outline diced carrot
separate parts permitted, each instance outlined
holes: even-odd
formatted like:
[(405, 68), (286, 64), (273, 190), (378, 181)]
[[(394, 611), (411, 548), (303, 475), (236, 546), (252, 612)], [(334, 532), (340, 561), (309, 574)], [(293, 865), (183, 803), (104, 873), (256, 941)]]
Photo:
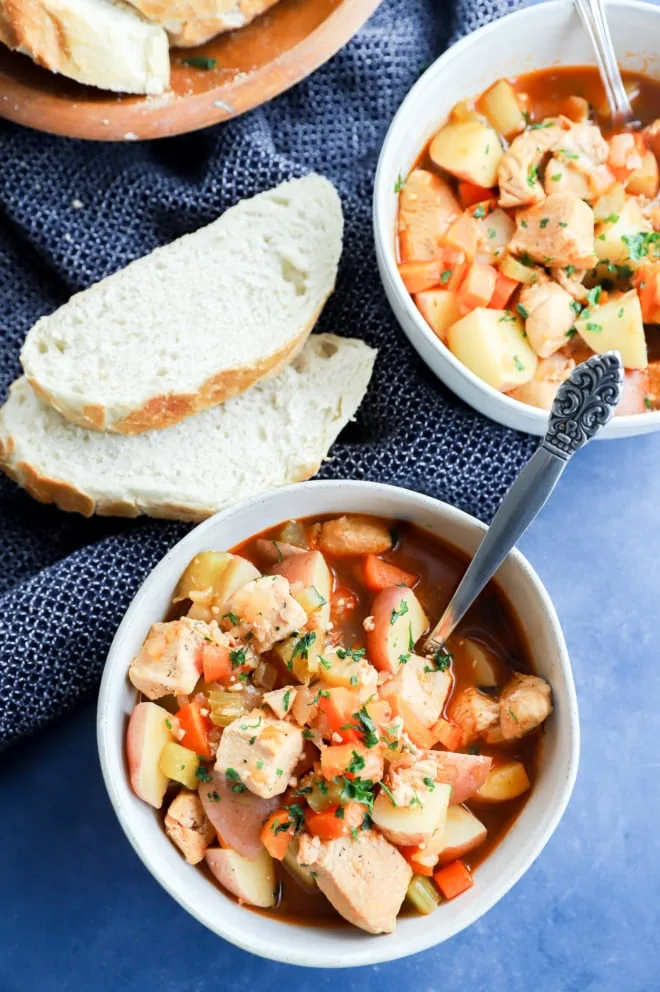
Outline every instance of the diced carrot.
[(442, 258), (426, 261), (412, 261), (399, 264), (399, 271), (405, 286), (409, 293), (413, 294), (430, 289), (441, 284), (441, 278), (445, 266)]
[(209, 718), (202, 715), (200, 710), (201, 708), (199, 700), (195, 699), (180, 708), (176, 714), (180, 727), (185, 733), (179, 741), (180, 744), (192, 750), (199, 756), (208, 760), (212, 758), (208, 737), (208, 732), (211, 728), (211, 722)]
[(340, 735), (344, 743), (361, 743), (362, 741), (358, 726), (353, 716), (360, 708), (359, 696), (355, 692), (343, 687), (334, 687), (325, 691), (324, 695), (319, 696), (319, 709), (325, 718), (331, 733), (336, 733)]
[(348, 834), (353, 829), (358, 829), (363, 824), (366, 807), (358, 803), (349, 803), (342, 806), (333, 806), (317, 814), (308, 809), (305, 813), (305, 820), (307, 829), (311, 835), (326, 840), (332, 840)]
[(358, 743), (349, 743), (326, 747), (321, 754), (321, 770), (324, 777), (329, 781), (343, 775), (350, 779), (359, 778), (366, 778), (376, 782), (382, 778), (383, 770), (383, 761), (379, 747), (370, 748)]
[(468, 889), (473, 886), (474, 882), (470, 872), (460, 859), (444, 866), (436, 871), (433, 875), (434, 880), (443, 895), (447, 899), (452, 899), (461, 894)]
[(461, 313), (466, 314), (477, 307), (487, 307), (494, 293), (497, 279), (497, 272), (494, 267), (485, 263), (475, 262), (470, 267), (458, 290), (457, 299)]
[(443, 239), (446, 244), (465, 253), (468, 258), (473, 259), (477, 251), (479, 232), (479, 228), (477, 222), (470, 211), (465, 211), (452, 225)]
[(229, 648), (219, 644), (211, 644), (205, 643), (201, 649), (203, 672), (205, 682), (223, 681), (226, 680), (232, 671), (229, 653)]
[(453, 752), (458, 750), (463, 745), (463, 734), (459, 727), (444, 718), (440, 718), (431, 729), (435, 739), (441, 743), (446, 749)]
[(489, 308), (498, 309), (505, 309), (511, 297), (520, 284), (515, 280), (498, 271), (494, 291), (489, 303)]
[(443, 249), (443, 257), (444, 265), (440, 280), (441, 287), (448, 290), (456, 291), (462, 281), (469, 264), (466, 256), (464, 252), (448, 245)]
[(395, 716), (400, 716), (403, 721), (405, 731), (408, 735), (413, 744), (426, 750), (432, 748), (436, 740), (432, 731), (425, 727), (418, 719), (406, 701), (401, 698), (400, 694), (396, 692), (388, 695), (388, 699), (392, 707), (392, 710)]
[(459, 196), (462, 204), (466, 208), (470, 206), (493, 198), (495, 192), (493, 189), (482, 187), (466, 181), (461, 181), (458, 185)]
[(374, 554), (369, 554), (365, 558), (363, 566), (363, 581), (369, 590), (376, 592), (395, 586), (402, 585), (412, 588), (418, 580), (417, 576), (383, 560)]
[(287, 809), (280, 809), (273, 812), (266, 821), (261, 831), (260, 838), (268, 853), (275, 859), (281, 861), (286, 854), (291, 840), (295, 834), (295, 825)]
[(413, 847), (405, 847), (399, 848), (400, 852), (416, 874), (428, 877), (432, 877), (434, 868), (424, 864), (416, 859), (416, 855), (423, 853), (423, 849), (415, 846)]
[(647, 263), (639, 266), (635, 273), (633, 282), (638, 292), (644, 323), (656, 323), (660, 317), (660, 263)]

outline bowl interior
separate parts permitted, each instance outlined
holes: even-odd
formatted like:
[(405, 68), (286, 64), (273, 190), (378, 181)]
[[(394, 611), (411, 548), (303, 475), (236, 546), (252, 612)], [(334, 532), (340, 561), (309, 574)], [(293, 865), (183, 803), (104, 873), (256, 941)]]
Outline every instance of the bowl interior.
[[(554, 65), (596, 65), (588, 37), (571, 0), (547, 0), (542, 4), (531, 6), (492, 23), (458, 42), (432, 65), (411, 90), (392, 122), (379, 159), (374, 199), (374, 221), (381, 273), (389, 297), (406, 333), (427, 363), (465, 400), (474, 403), (480, 393), (484, 400), (477, 408), (505, 424), (537, 434), (544, 434), (548, 416), (547, 412), (522, 404), (492, 388), (463, 366), (429, 328), (404, 286), (395, 263), (395, 233), (398, 198), (394, 191), (397, 176), (407, 176), (428, 140), (445, 121), (452, 106), (460, 100), (476, 97), (498, 78), (514, 76)], [(659, 6), (627, 0), (613, 0), (606, 5), (619, 63), (625, 68), (660, 80), (660, 54), (654, 40), (660, 21)], [(615, 418), (599, 436), (626, 436), (660, 429), (660, 411)]]
[(514, 826), (485, 862), (475, 872), (475, 887), (454, 904), (444, 904), (430, 917), (401, 918), (394, 934), (375, 938), (349, 928), (314, 928), (312, 942), (310, 929), (242, 909), (199, 872), (186, 864), (165, 836), (156, 813), (135, 797), (128, 784), (123, 742), (127, 719), (136, 697), (125, 675), (151, 624), (164, 616), (177, 579), (192, 556), (203, 549), (226, 549), (264, 529), (292, 517), (343, 511), (363, 512), (408, 519), (471, 554), (480, 541), (485, 527), (464, 513), (432, 499), (390, 486), (352, 482), (312, 482), (280, 490), (254, 499), (211, 518), (174, 547), (146, 580), (128, 611), (111, 647), (101, 686), (98, 711), (98, 741), (103, 772), (109, 795), (125, 832), (145, 865), (178, 902), (208, 927), (239, 946), (274, 960), (317, 967), (357, 966), (390, 960), (431, 947), (465, 928), (501, 898), (539, 854), (555, 828), (570, 797), (577, 768), (579, 730), (574, 686), (562, 631), (546, 592), (524, 557), (514, 552), (498, 572), (498, 582), (524, 623), (535, 668), (552, 684), (555, 708), (543, 738), (540, 769), (532, 795)]

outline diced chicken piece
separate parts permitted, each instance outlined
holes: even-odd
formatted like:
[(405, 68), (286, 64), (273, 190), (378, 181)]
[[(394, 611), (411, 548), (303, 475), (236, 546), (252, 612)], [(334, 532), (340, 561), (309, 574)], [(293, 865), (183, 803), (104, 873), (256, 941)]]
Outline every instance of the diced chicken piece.
[(181, 790), (169, 806), (165, 819), (165, 829), (168, 836), (181, 851), (189, 864), (197, 864), (203, 860), (208, 846), (215, 837), (214, 828), (206, 816), (201, 802), (197, 793)]
[(551, 195), (542, 203), (517, 213), (517, 230), (508, 248), (511, 253), (525, 256), (540, 264), (564, 267), (572, 265), (576, 268), (592, 268), (597, 261), (594, 251), (594, 215), (589, 205), (582, 200), (564, 192)]
[(526, 313), (525, 322), (525, 329), (529, 343), (539, 357), (544, 359), (566, 345), (566, 335), (574, 323), (576, 315), (572, 296), (555, 282), (546, 278), (536, 283), (523, 285), (520, 296), (520, 305)]
[(499, 729), (499, 702), (472, 687), (468, 687), (460, 690), (454, 697), (450, 705), (450, 719), (462, 730), (464, 743), (470, 743), (481, 737), (494, 734), (496, 740)]
[(374, 554), (378, 555), (389, 550), (392, 546), (392, 540), (389, 528), (380, 520), (368, 516), (350, 515), (326, 521), (322, 524), (318, 537), (318, 547), (321, 552), (342, 556)]
[(499, 717), (502, 736), (505, 740), (519, 738), (529, 733), (541, 724), (552, 713), (551, 689), (547, 682), (540, 677), (515, 673), (500, 694)]
[(238, 627), (239, 634), (247, 640), (256, 651), (261, 652), (268, 650), (276, 643), (286, 638), (304, 626), (307, 621), (307, 615), (301, 606), (292, 596), (288, 580), (282, 576), (275, 575), (260, 577), (249, 582), (236, 591), (225, 606), (226, 612), (237, 615), (241, 621)]
[(268, 705), (279, 719), (283, 719), (291, 712), (295, 702), (297, 691), (296, 687), (290, 685), (277, 690), (265, 693), (263, 697), (263, 702)]
[(597, 126), (590, 123), (575, 124), (561, 137), (554, 150), (554, 154), (546, 167), (545, 176), (545, 193), (567, 192), (583, 199), (594, 200), (615, 183), (615, 177), (607, 165), (609, 147)]
[(551, 275), (559, 285), (569, 293), (574, 300), (584, 304), (587, 300), (587, 289), (581, 284), (587, 272), (587, 269), (578, 269), (557, 267), (551, 269)]
[(264, 798), (270, 798), (285, 792), (292, 774), (303, 752), (304, 742), (301, 730), (292, 724), (273, 718), (262, 709), (254, 709), (248, 714), (232, 722), (223, 732), (216, 758), (215, 769), (240, 785), (244, 785), (253, 793)]
[(461, 214), (462, 210), (448, 183), (437, 174), (421, 169), (411, 171), (402, 188), (399, 200), (399, 220), (398, 229), (401, 261), (424, 261), (436, 258), (442, 253), (442, 239), (451, 225)]
[(499, 205), (504, 208), (526, 206), (540, 203), (547, 197), (538, 174), (544, 158), (562, 137), (569, 122), (564, 118), (546, 120), (515, 138), (503, 155), (499, 165), (498, 182), (500, 190)]
[(509, 393), (514, 399), (542, 409), (551, 410), (559, 385), (567, 379), (576, 367), (576, 362), (573, 358), (567, 357), (564, 352), (549, 356), (539, 362), (533, 379)]
[(140, 651), (129, 668), (129, 680), (147, 699), (154, 700), (168, 694), (187, 695), (192, 693), (200, 676), (199, 660), (201, 647), (209, 635), (210, 627), (205, 623), (185, 617), (179, 620), (153, 625)]
[(378, 833), (373, 831), (358, 831), (357, 839), (349, 835), (325, 842), (305, 834), (301, 834), (298, 861), (300, 865), (315, 872), (317, 884), (333, 906), (348, 922), (370, 933), (390, 933), (395, 929), (397, 915), (403, 902), (412, 874), (411, 869), (397, 849)]
[(394, 693), (407, 704), (420, 722), (426, 727), (432, 726), (440, 716), (452, 684), (452, 675), (447, 671), (431, 671), (427, 660), (412, 653), (405, 664), (400, 665), (397, 675), (382, 687), (381, 694), (385, 699)]
[(436, 766), (433, 758), (429, 756), (430, 752), (419, 751), (413, 763), (406, 760), (393, 763), (387, 773), (385, 781), (398, 808), (410, 806), (411, 802), (425, 792), (428, 787), (424, 780), (435, 781)]

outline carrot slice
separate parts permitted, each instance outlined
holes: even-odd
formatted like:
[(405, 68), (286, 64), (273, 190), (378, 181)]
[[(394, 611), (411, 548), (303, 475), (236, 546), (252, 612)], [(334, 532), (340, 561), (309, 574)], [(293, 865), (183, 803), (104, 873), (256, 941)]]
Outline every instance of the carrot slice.
[(366, 703), (365, 708), (369, 716), (378, 728), (390, 721), (392, 717), (392, 712), (391, 707), (388, 701), (384, 699), (376, 699)]
[(493, 189), (484, 187), (465, 181), (461, 181), (458, 185), (459, 196), (462, 204), (466, 208), (483, 201), (487, 201), (494, 198), (495, 192)]
[(201, 649), (202, 662), (204, 679), (207, 683), (226, 680), (232, 671), (229, 653), (229, 648), (219, 644), (204, 644)]
[(468, 271), (458, 291), (457, 300), (461, 312), (465, 314), (478, 307), (487, 307), (494, 293), (497, 277), (497, 273), (493, 266), (486, 263), (474, 262)]
[(468, 258), (473, 259), (477, 251), (479, 228), (476, 220), (469, 211), (465, 211), (450, 228), (444, 238), (445, 243), (450, 246), (464, 252)]
[(331, 840), (348, 834), (353, 829), (358, 829), (363, 824), (366, 807), (358, 803), (349, 803), (343, 806), (333, 806), (317, 814), (308, 809), (305, 813), (305, 820), (307, 829), (312, 836), (316, 836), (324, 840)]
[(369, 554), (365, 558), (362, 571), (364, 583), (370, 591), (378, 592), (390, 587), (403, 585), (412, 588), (418, 580), (417, 576), (383, 560), (374, 554)]
[(260, 838), (268, 853), (275, 859), (281, 861), (286, 854), (291, 840), (295, 834), (295, 826), (287, 809), (280, 809), (273, 812), (266, 821), (260, 833)]
[(327, 721), (330, 732), (340, 735), (344, 743), (362, 743), (361, 735), (353, 716), (360, 708), (359, 695), (344, 687), (335, 687), (325, 691), (324, 695), (319, 697), (319, 709)]
[(461, 860), (457, 860), (437, 870), (433, 875), (434, 880), (443, 895), (447, 899), (452, 899), (461, 894), (468, 889), (473, 886), (474, 882), (470, 872)]
[(192, 750), (198, 755), (208, 760), (213, 758), (208, 739), (208, 732), (211, 726), (210, 720), (201, 714), (199, 700), (193, 700), (182, 707), (176, 714), (180, 727), (185, 733), (178, 743)]
[(413, 294), (430, 289), (441, 284), (441, 278), (445, 267), (442, 257), (428, 261), (412, 261), (399, 264), (399, 271), (405, 286), (409, 293)]
[(432, 732), (435, 738), (448, 750), (454, 752), (458, 750), (463, 744), (463, 734), (459, 727), (444, 718), (440, 718), (432, 728)]
[(505, 309), (512, 295), (519, 285), (518, 281), (508, 277), (498, 270), (494, 291), (489, 303), (489, 308), (498, 309)]

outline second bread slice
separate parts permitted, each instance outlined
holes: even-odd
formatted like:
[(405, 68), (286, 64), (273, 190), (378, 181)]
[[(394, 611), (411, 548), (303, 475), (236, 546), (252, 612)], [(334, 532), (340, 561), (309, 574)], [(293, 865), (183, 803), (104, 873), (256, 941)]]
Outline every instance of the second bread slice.
[(28, 334), (20, 357), (27, 377), (36, 391), (69, 420), (91, 429), (132, 434), (170, 425), (242, 392), (266, 375), (275, 373), (294, 357), (307, 338), (335, 282), (342, 241), (342, 214), (339, 198), (330, 181), (311, 174), (239, 203), (206, 227), (148, 255), (79, 294), (50, 316), (41, 318)]

